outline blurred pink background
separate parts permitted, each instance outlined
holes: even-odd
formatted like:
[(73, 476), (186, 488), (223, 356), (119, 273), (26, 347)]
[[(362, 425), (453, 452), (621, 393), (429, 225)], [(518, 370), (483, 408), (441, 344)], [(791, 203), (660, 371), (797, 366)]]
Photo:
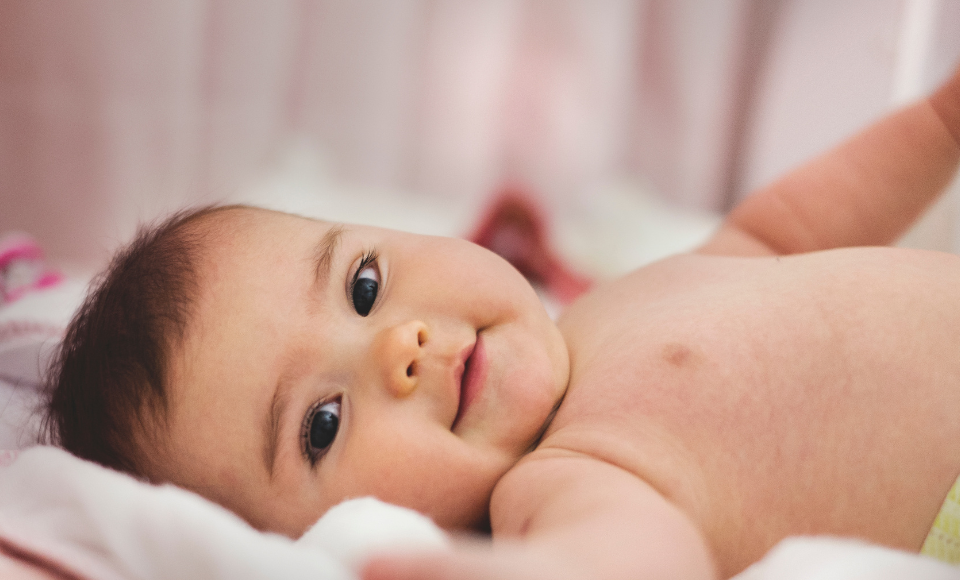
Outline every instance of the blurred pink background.
[[(294, 140), (312, 142), (338, 180), (413, 192), (420, 197), (482, 199), (506, 182), (522, 184), (554, 206), (572, 208), (589, 204), (597, 184), (614, 177), (633, 176), (679, 206), (721, 211), (791, 166), (838, 141), (892, 106), (929, 90), (960, 59), (960, 2), (953, 0), (249, 0), (82, 1), (14, 0), (0, 2), (0, 231), (19, 229), (37, 236), (55, 261), (97, 265), (144, 220), (185, 204), (220, 201), (257, 175)], [(939, 234), (954, 248), (960, 212), (948, 208)]]

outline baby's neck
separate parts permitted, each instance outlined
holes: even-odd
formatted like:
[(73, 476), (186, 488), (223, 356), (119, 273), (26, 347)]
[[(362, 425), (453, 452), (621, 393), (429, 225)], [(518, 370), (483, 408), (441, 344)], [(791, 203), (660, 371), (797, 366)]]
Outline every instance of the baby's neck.
[(565, 397), (566, 391), (564, 391), (564, 395), (559, 398), (546, 418), (544, 422), (538, 431), (535, 438), (524, 454), (525, 455), (535, 450), (541, 442), (544, 435), (550, 426), (556, 415)]

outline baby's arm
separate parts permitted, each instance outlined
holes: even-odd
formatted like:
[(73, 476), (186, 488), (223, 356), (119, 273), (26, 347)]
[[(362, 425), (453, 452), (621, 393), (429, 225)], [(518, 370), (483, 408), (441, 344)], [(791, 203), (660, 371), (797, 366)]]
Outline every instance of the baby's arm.
[(545, 578), (558, 579), (601, 578), (605, 580), (654, 578), (695, 580), (716, 578), (715, 564), (703, 537), (688, 517), (651, 487), (633, 475), (609, 464), (587, 457), (570, 454), (522, 462), (502, 479), (494, 494), (491, 511), (494, 534), (493, 546), (474, 547), (443, 554), (382, 559), (371, 564), (364, 575), (364, 580), (516, 579)]
[(730, 214), (723, 228), (700, 250), (705, 253), (746, 255), (785, 254), (847, 246), (888, 244), (896, 240), (949, 183), (960, 161), (960, 71), (959, 67), (950, 80), (930, 97), (890, 114), (844, 143), (794, 170), (772, 184), (754, 193)]

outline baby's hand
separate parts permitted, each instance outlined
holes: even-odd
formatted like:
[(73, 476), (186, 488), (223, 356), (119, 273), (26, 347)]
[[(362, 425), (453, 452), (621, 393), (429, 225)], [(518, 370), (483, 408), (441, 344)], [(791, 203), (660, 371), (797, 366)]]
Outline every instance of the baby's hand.
[(512, 545), (504, 546), (499, 544), (494, 549), (488, 544), (466, 543), (458, 545), (457, 549), (452, 551), (424, 553), (419, 555), (400, 555), (375, 557), (363, 567), (361, 576), (363, 580), (510, 580), (557, 579), (590, 577), (589, 571), (585, 574), (577, 574), (557, 558), (551, 558), (544, 554)]

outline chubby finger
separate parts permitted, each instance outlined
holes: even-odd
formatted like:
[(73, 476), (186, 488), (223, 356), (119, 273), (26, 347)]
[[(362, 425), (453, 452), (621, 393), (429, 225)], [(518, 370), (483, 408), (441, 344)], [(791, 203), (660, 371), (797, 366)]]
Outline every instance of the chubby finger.
[(371, 559), (361, 570), (361, 579), (368, 580), (468, 580), (486, 578), (492, 578), (480, 569), (487, 567), (477, 558), (462, 554), (426, 554), (415, 556), (382, 556)]
[(361, 572), (362, 580), (526, 580), (545, 579), (558, 580), (571, 577), (570, 570), (555, 559), (544, 554), (508, 548), (495, 550), (485, 549), (462, 549), (455, 551), (413, 555), (379, 556), (368, 562)]

